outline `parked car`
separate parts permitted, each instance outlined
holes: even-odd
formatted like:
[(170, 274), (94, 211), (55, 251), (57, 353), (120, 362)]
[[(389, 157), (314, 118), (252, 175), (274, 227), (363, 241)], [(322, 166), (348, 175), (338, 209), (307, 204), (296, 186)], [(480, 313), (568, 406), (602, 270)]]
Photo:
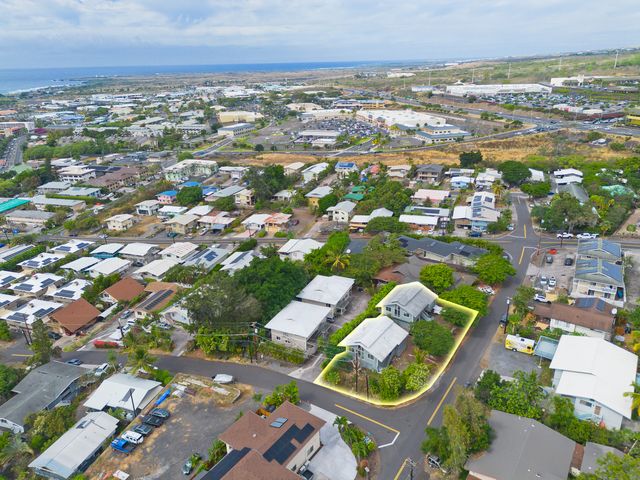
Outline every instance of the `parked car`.
[(510, 224), (507, 226), (507, 230), (512, 231), (516, 228), (515, 227), (514, 224)]
[(543, 274), (540, 278), (540, 283), (542, 286), (546, 286), (548, 282), (548, 278), (544, 275)]
[(136, 444), (130, 442), (122, 438), (116, 438), (110, 444), (112, 449), (119, 452), (124, 453), (128, 455), (136, 448)]
[(171, 325), (168, 324), (168, 323), (160, 321), (160, 322), (157, 323), (157, 327), (164, 330), (169, 330), (171, 329)]
[(569, 266), (573, 265), (574, 261), (574, 259), (572, 255), (567, 255), (564, 260), (564, 264), (565, 266)]
[(110, 363), (104, 363), (100, 365), (94, 370), (94, 375), (98, 377), (102, 376), (104, 374), (108, 371), (110, 367)]
[(139, 423), (132, 428), (132, 431), (138, 433), (142, 435), (147, 436), (153, 431), (153, 427), (147, 424), (143, 423)]
[(150, 415), (162, 418), (162, 419), (166, 419), (170, 417), (170, 412), (165, 409), (159, 408), (153, 408), (149, 413)]
[(508, 320), (508, 316), (505, 312), (501, 317), (499, 323), (501, 325), (506, 325)]
[(200, 460), (201, 456), (197, 453), (194, 453), (189, 457), (185, 463), (182, 468), (182, 473), (185, 475), (189, 475), (192, 471), (195, 463)]
[(48, 335), (49, 338), (55, 341), (61, 338), (61, 335), (56, 332), (52, 331), (48, 331), (47, 335)]
[(577, 235), (576, 236), (577, 239), (594, 239), (598, 238), (599, 235), (594, 233), (585, 232)]
[(227, 384), (234, 383), (235, 381), (234, 377), (232, 375), (224, 374), (217, 374), (212, 376), (213, 381), (216, 383), (223, 384)]
[(482, 237), (482, 232), (476, 231), (471, 231), (468, 233), (468, 237), (477, 238)]
[(84, 362), (76, 358), (74, 358), (64, 362), (71, 365), (79, 366), (83, 364)]
[(546, 254), (545, 257), (545, 262), (548, 264), (552, 264), (553, 262), (553, 256), (549, 254)]
[(132, 312), (131, 310), (126, 310), (121, 314), (121, 318), (125, 319), (131, 316)]
[(164, 419), (160, 417), (152, 415), (146, 415), (142, 420), (143, 423), (154, 427), (159, 427), (164, 423)]
[(549, 279), (548, 284), (549, 287), (555, 287), (557, 284), (556, 278), (553, 276), (552, 275)]
[(175, 232), (168, 232), (167, 235), (168, 238), (174, 238), (178, 236), (179, 235)]
[(557, 234), (557, 238), (567, 239), (575, 237), (574, 236), (574, 235), (568, 232), (562, 232)]
[(130, 430), (128, 430), (121, 435), (121, 438), (130, 442), (137, 445), (140, 444), (144, 441), (144, 436), (141, 434), (137, 432)]
[(547, 300), (545, 295), (539, 294), (535, 294), (533, 300), (534, 298), (534, 301), (545, 303), (551, 303), (551, 302)]

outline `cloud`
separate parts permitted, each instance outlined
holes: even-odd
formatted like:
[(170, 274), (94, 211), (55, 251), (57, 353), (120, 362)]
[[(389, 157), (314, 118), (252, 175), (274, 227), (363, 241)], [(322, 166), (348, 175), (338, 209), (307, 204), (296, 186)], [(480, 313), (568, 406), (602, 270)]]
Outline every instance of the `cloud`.
[(0, 64), (5, 67), (189, 63), (239, 63), (330, 60), (443, 59), (528, 54), (634, 45), (640, 43), (640, 11), (635, 0), (604, 2), (592, 0), (416, 0), (409, 2), (394, 0), (184, 0), (177, 2), (169, 0), (0, 0), (0, 42), (11, 47), (0, 50)]

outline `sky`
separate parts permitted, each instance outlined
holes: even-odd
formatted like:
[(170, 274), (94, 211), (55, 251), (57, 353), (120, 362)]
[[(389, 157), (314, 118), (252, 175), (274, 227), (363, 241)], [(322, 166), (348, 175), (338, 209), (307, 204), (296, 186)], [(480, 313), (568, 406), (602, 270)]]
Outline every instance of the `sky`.
[(267, 63), (289, 62), (465, 59), (569, 52), (640, 45), (640, 9), (636, 0), (343, 0), (0, 0), (0, 68), (149, 65)]

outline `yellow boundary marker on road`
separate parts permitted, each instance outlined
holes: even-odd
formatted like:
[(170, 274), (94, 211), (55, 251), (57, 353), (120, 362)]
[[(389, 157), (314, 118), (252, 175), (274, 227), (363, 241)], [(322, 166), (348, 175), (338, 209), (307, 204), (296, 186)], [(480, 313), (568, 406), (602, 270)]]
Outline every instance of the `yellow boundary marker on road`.
[(394, 428), (384, 424), (376, 420), (371, 418), (338, 404), (333, 404), (337, 407), (352, 414), (357, 416), (377, 425), (389, 430), (399, 435), (400, 431)]
[(524, 255), (525, 249), (525, 247), (522, 247), (521, 256), (520, 256), (518, 264), (520, 265), (522, 263)]
[(393, 407), (415, 400), (430, 390), (442, 375), (454, 357), (472, 325), (478, 314), (476, 310), (439, 298), (438, 297), (437, 303), (443, 306), (464, 311), (469, 316), (469, 320), (456, 339), (453, 348), (440, 364), (436, 371), (429, 381), (421, 390), (405, 396), (393, 401), (385, 401), (369, 398), (362, 394), (353, 392), (349, 389), (336, 386), (325, 381), (324, 376), (332, 367), (349, 353), (346, 349), (341, 353), (336, 355), (327, 365), (318, 376), (313, 383), (345, 395), (373, 405)]
[(450, 392), (454, 385), (457, 380), (457, 377), (454, 377), (452, 381), (445, 392), (440, 401), (437, 405), (434, 411), (429, 419), (426, 426), (430, 426), (439, 410)]
[(524, 237), (526, 240), (527, 234), (527, 229), (526, 225), (527, 224), (523, 225), (524, 229)]
[(402, 464), (395, 476), (393, 480), (397, 480), (399, 479), (402, 472), (406, 466), (407, 462), (407, 461), (406, 457)]

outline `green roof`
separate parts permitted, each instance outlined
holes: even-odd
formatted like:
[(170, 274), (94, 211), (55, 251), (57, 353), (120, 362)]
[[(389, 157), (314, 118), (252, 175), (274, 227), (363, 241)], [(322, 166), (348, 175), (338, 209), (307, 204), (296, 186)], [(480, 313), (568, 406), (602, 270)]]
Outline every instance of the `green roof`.
[(0, 203), (0, 214), (13, 210), (21, 206), (29, 203), (29, 201), (24, 199), (17, 198), (11, 199), (7, 201)]
[(350, 193), (342, 197), (345, 199), (357, 201), (361, 201), (364, 197), (364, 195), (363, 194), (355, 193)]
[(366, 189), (366, 187), (364, 186), (355, 186), (351, 189), (351, 193), (360, 193), (365, 191)]

